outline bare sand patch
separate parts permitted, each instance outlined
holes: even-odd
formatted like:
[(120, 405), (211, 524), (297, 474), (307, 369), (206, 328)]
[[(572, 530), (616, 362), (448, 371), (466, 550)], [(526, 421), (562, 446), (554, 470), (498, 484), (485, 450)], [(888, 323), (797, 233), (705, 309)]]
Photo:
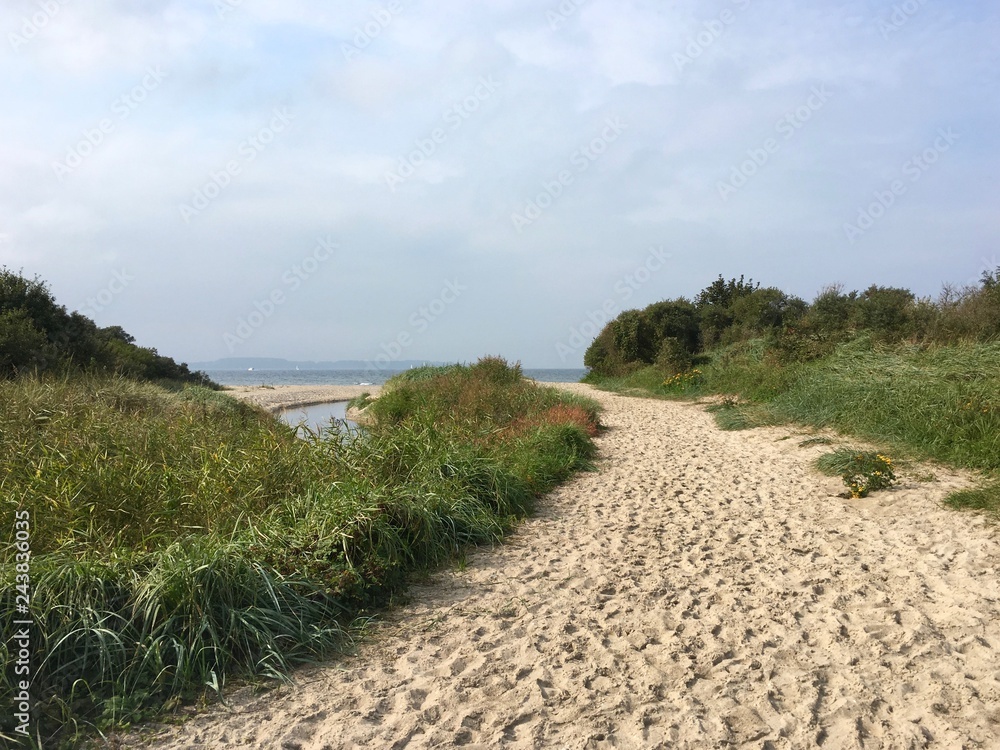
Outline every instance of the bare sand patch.
[(273, 412), (341, 401), (348, 401), (365, 393), (377, 397), (381, 390), (381, 386), (373, 385), (286, 385), (282, 386), (231, 386), (224, 389), (226, 394)]
[(411, 602), (389, 613), (356, 655), (295, 673), (295, 685), (259, 695), (246, 693), (155, 738), (156, 748), (431, 748), (673, 748), (677, 747), (828, 748), (998, 747), (1000, 712), (1000, 593), (996, 573), (1000, 543), (983, 518), (943, 509), (940, 502), (963, 478), (938, 469), (936, 482), (920, 482), (903, 475), (901, 486), (860, 501), (839, 498), (843, 485), (814, 471), (810, 462), (830, 446), (801, 447), (792, 427), (722, 433), (703, 409), (691, 404), (627, 398), (573, 385), (605, 404), (598, 471), (580, 475), (541, 501), (538, 514), (525, 522), (505, 546), (474, 551), (464, 569), (444, 571), (411, 589)]

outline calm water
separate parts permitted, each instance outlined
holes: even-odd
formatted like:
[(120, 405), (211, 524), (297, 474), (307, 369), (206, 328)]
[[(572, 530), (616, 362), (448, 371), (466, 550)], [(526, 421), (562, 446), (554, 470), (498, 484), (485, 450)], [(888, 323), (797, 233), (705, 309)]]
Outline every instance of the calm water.
[(357, 423), (346, 419), (346, 413), (348, 402), (334, 402), (324, 404), (287, 410), (279, 414), (280, 419), (294, 427), (306, 426), (313, 432), (320, 432), (333, 426), (333, 420), (338, 420), (338, 425), (346, 424), (350, 428), (357, 428)]
[[(216, 382), (222, 385), (241, 386), (268, 385), (350, 385), (363, 384), (380, 385), (399, 371), (357, 370), (263, 370), (256, 371), (236, 370), (209, 370), (205, 372)], [(556, 383), (577, 382), (587, 373), (586, 369), (524, 369), (525, 376), (542, 382)]]

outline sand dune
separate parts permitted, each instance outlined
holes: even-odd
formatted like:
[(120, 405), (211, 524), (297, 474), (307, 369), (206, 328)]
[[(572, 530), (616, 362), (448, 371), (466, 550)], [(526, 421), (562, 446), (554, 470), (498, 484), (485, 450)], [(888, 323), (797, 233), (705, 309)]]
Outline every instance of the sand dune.
[(297, 673), (295, 686), (255, 696), (247, 694), (156, 736), (157, 748), (221, 747), (300, 748), (627, 748), (722, 747), (776, 748), (1000, 748), (1000, 588), (997, 583), (998, 539), (981, 518), (940, 509), (940, 499), (963, 479), (936, 468), (936, 482), (902, 476), (902, 486), (862, 501), (840, 499), (841, 483), (811, 470), (811, 461), (828, 447), (804, 447), (791, 427), (722, 433), (700, 406), (593, 394), (606, 405), (599, 471), (581, 475), (545, 499), (505, 547), (474, 552), (463, 570), (442, 572), (412, 590), (412, 602), (391, 612), (355, 656)]

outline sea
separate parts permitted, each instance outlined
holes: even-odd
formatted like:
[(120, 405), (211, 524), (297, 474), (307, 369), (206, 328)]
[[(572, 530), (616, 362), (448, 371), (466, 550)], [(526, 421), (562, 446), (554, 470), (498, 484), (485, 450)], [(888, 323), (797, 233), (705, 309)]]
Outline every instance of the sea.
[[(216, 383), (229, 386), (328, 385), (381, 385), (400, 370), (205, 370), (204, 372)], [(589, 370), (583, 369), (524, 369), (523, 373), (527, 377), (540, 382), (553, 383), (564, 383), (579, 382)]]

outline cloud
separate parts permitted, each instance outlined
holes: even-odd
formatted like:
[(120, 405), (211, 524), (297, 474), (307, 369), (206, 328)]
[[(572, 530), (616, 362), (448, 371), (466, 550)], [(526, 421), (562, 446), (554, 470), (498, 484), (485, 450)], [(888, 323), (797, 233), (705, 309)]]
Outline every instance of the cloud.
[[(531, 365), (562, 365), (554, 344), (610, 293), (606, 289), (654, 244), (670, 248), (672, 265), (629, 300), (637, 304), (696, 291), (718, 275), (748, 274), (808, 298), (827, 282), (913, 284), (919, 293), (933, 293), (941, 281), (975, 276), (994, 238), (997, 95), (997, 9), (982, 3), (922, 4), (919, 11), (893, 20), (894, 6), (861, 0), (816, 6), (731, 0), (655, 4), (633, 0), (572, 3), (499, 0), (487, 4), (379, 2), (352, 5), (228, 0), (223, 13), (209, 0), (164, 0), (139, 4), (101, 0), (85, 5), (65, 1), (25, 45), (3, 47), (5, 109), (0, 119), (0, 260), (46, 277), (66, 300), (85, 300), (124, 265), (137, 279), (100, 316), (100, 323), (119, 324), (166, 353), (194, 361), (226, 355), (222, 335), (319, 236), (335, 235), (343, 253), (245, 345), (243, 353), (306, 359), (369, 357), (407, 325), (408, 316), (455, 276), (471, 291), (410, 347), (407, 358), (472, 359), (490, 350)], [(842, 228), (948, 126), (963, 135), (860, 241), (850, 244)], [(52, 169), (107, 119), (113, 125), (65, 180)], [(140, 85), (150, 66), (161, 66), (168, 76), (124, 117), (114, 103)], [(30, 0), (13, 0), (0, 11), (0, 27), (16, 34), (39, 6)], [(785, 134), (778, 123), (804, 109), (815, 87), (827, 87), (830, 99)], [(293, 115), (289, 126), (248, 150), (282, 107)], [(200, 192), (217, 194), (187, 222), (178, 211)], [(734, 180), (734, 170), (748, 173), (734, 194), (721, 198), (719, 184)], [(612, 141), (600, 142), (608, 121), (617, 118), (628, 127)], [(519, 231), (511, 216), (535, 205), (539, 215)]]

